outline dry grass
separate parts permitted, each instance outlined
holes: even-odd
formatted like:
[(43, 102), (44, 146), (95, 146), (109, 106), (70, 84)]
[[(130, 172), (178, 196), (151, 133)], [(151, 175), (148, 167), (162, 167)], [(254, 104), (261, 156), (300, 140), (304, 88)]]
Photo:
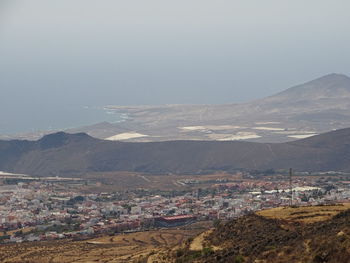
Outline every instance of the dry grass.
[(146, 260), (150, 254), (157, 253), (162, 250), (170, 249), (175, 246), (181, 244), (190, 237), (194, 236), (200, 232), (200, 230), (181, 230), (176, 229), (172, 230), (163, 230), (142, 232), (97, 238), (86, 241), (74, 241), (66, 240), (58, 241), (36, 242), (18, 244), (4, 245), (0, 246), (0, 262), (7, 263), (74, 263), (79, 262), (83, 263), (90, 262), (110, 263), (125, 262), (137, 262), (142, 259)]
[[(85, 175), (85, 178), (98, 181), (99, 183), (94, 186), (89, 186), (84, 188), (83, 191), (90, 192), (109, 192), (118, 190), (142, 188), (149, 189), (176, 190), (182, 190), (192, 188), (205, 188), (213, 184), (205, 181), (220, 179), (236, 180), (241, 179), (241, 175), (235, 175), (224, 173), (218, 173), (206, 175), (154, 175), (126, 172), (107, 172), (105, 173), (92, 173)], [(202, 181), (202, 184), (190, 186), (185, 186), (178, 183), (179, 180), (185, 180), (185, 179)]]
[(311, 223), (328, 220), (340, 212), (345, 210), (350, 209), (350, 203), (344, 203), (344, 204), (324, 206), (319, 206), (297, 207), (281, 207), (259, 211), (256, 214), (269, 218), (285, 220), (290, 221), (294, 221), (306, 223)]
[[(19, 231), (22, 231), (23, 233), (27, 233), (34, 229), (33, 227), (25, 227), (27, 228), (23, 228), (9, 231), (6, 232), (7, 235), (11, 235)], [(0, 236), (3, 236), (4, 234), (4, 232), (0, 232)]]
[(209, 245), (207, 241), (206, 243), (206, 238), (212, 233), (214, 229), (210, 229), (210, 230), (204, 232), (194, 238), (189, 247), (189, 250), (196, 251), (201, 251), (203, 248), (208, 247), (212, 248), (215, 251), (220, 250), (223, 248), (219, 246)]

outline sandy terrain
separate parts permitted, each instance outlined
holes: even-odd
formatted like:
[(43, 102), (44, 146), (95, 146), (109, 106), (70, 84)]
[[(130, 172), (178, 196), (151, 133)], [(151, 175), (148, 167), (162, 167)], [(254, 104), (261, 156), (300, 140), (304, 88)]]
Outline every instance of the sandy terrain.
[(134, 138), (148, 137), (148, 135), (143, 134), (135, 132), (129, 132), (127, 133), (123, 133), (112, 136), (105, 139), (106, 140), (116, 141), (121, 140), (136, 139)]
[(285, 128), (266, 127), (262, 126), (260, 127), (253, 127), (252, 129), (258, 130), (269, 131), (283, 131), (284, 129)]
[(224, 141), (240, 140), (251, 139), (259, 138), (262, 137), (253, 132), (237, 132), (239, 133), (231, 134), (209, 134), (208, 136), (211, 140)]
[(275, 124), (279, 124), (282, 122), (255, 122), (256, 125), (264, 125)]
[(314, 134), (302, 134), (290, 135), (287, 137), (298, 139), (302, 139), (310, 137), (317, 135), (318, 134), (312, 133)]
[(185, 127), (179, 127), (179, 129), (186, 131), (197, 131), (203, 130), (207, 129), (203, 126), (189, 126)]
[(206, 125), (204, 126), (195, 126), (177, 127), (180, 129), (184, 131), (199, 131), (214, 130), (212, 131), (221, 130), (227, 130), (238, 129), (242, 129), (246, 128), (246, 127), (234, 125)]

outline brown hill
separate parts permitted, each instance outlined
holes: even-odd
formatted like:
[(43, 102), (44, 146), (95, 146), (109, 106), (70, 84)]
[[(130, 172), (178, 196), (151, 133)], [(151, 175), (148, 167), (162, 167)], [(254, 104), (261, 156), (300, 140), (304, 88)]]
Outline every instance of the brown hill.
[[(220, 262), (224, 263), (228, 262), (243, 263), (241, 262), (280, 263), (308, 262), (319, 263), (324, 262), (345, 263), (349, 262), (350, 256), (350, 210), (345, 210), (326, 220), (319, 220), (312, 223), (306, 224), (297, 220), (289, 220), (268, 218), (255, 214), (251, 214), (231, 221), (225, 224), (221, 224), (204, 239), (202, 250), (193, 250), (190, 245), (186, 245), (179, 249), (172, 252), (174, 260), (169, 262), (185, 263), (196, 262)], [(297, 213), (302, 216), (304, 207), (298, 208), (284, 208), (290, 211), (292, 215)], [(342, 207), (333, 206), (321, 207), (329, 211), (338, 210)], [(316, 212), (318, 207), (313, 207)]]
[(96, 139), (82, 133), (78, 134), (69, 134), (61, 132), (45, 136), (37, 141), (0, 141), (0, 170), (11, 172), (42, 176), (48, 176), (57, 175), (64, 176), (81, 175), (87, 172), (130, 171), (161, 174), (165, 173), (192, 174), (216, 170), (228, 171), (238, 169), (285, 169), (293, 166), (296, 170), (309, 171), (328, 171), (332, 170), (345, 171), (350, 171), (350, 128), (348, 128), (316, 136), (306, 139), (285, 143), (259, 143), (235, 141), (229, 142), (205, 141), (176, 141), (141, 143), (113, 142)]

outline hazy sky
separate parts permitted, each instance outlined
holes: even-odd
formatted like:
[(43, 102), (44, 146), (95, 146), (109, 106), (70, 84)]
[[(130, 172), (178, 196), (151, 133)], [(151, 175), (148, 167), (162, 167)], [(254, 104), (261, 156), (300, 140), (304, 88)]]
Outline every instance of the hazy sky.
[(0, 125), (12, 125), (14, 117), (19, 122), (34, 114), (43, 120), (61, 106), (68, 107), (113, 104), (117, 105), (183, 103), (226, 103), (244, 101), (269, 95), (295, 85), (332, 72), (350, 74), (350, 0), (175, 0), (58, 0), (0, 0)]

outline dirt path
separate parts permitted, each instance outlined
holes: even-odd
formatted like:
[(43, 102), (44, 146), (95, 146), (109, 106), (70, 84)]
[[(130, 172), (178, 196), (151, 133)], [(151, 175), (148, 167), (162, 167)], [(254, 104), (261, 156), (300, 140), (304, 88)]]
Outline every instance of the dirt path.
[(203, 244), (205, 237), (211, 233), (213, 231), (211, 230), (204, 232), (199, 235), (196, 237), (194, 239), (190, 245), (190, 250), (196, 251), (204, 249), (203, 248)]
[[(214, 229), (213, 229), (206, 231), (202, 233), (196, 237), (194, 239), (190, 245), (190, 247), (189, 249), (193, 251), (199, 251), (203, 249), (205, 241), (204, 243), (206, 237), (211, 234)], [(215, 251), (220, 250), (223, 248), (216, 246), (209, 246)]]

